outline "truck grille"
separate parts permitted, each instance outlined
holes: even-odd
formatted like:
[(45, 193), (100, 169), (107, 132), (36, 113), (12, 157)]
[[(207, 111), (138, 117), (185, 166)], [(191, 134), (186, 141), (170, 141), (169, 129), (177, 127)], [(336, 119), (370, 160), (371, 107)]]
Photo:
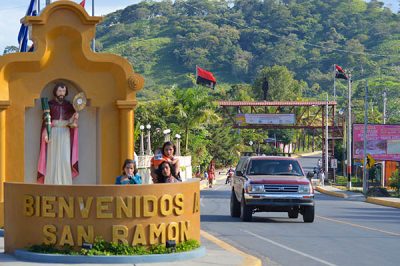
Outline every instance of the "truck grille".
[(274, 184), (270, 184), (268, 185), (264, 185), (264, 190), (265, 192), (274, 193), (294, 193), (298, 192), (298, 185), (286, 185)]

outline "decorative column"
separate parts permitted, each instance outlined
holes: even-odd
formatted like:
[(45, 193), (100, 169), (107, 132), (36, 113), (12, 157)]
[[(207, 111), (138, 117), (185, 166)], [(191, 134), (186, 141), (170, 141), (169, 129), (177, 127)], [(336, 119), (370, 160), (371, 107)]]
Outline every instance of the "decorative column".
[[(0, 212), (4, 214), (4, 188), (5, 176), (6, 154), (5, 150), (6, 140), (5, 136), (6, 130), (6, 109), (9, 107), (10, 103), (9, 101), (0, 101)], [(0, 225), (4, 225), (4, 216), (0, 214)]]
[(138, 103), (135, 101), (130, 101), (118, 100), (116, 104), (120, 112), (120, 156), (119, 160), (121, 166), (123, 164), (124, 160), (128, 158), (133, 159), (134, 155), (134, 109)]

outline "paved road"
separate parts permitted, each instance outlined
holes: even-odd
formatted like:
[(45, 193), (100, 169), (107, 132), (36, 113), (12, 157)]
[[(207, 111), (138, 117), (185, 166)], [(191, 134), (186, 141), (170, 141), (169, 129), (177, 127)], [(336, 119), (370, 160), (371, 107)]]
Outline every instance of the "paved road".
[[(316, 194), (316, 218), (314, 223), (303, 223), (301, 215), (296, 219), (288, 219), (286, 213), (255, 213), (252, 223), (246, 223), (237, 218), (229, 217), (229, 199), (230, 193), (229, 186), (220, 181), (213, 189), (206, 189), (201, 192), (201, 227), (217, 237), (242, 250), (263, 260), (264, 265), (400, 265), (400, 259), (399, 253), (400, 247), (400, 210), (357, 201), (351, 201), (320, 194)], [(313, 159), (305, 159), (317, 161), (317, 156)]]

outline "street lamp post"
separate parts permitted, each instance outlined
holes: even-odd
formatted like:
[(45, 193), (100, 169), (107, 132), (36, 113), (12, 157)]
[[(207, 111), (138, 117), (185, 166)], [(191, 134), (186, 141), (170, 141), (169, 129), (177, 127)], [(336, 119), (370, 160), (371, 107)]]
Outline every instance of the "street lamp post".
[(146, 126), (147, 131), (148, 129), (147, 134), (147, 146), (146, 153), (147, 155), (151, 155), (151, 145), (150, 132), (151, 126), (152, 125), (148, 124)]
[(166, 129), (163, 131), (164, 137), (164, 142), (170, 141), (170, 134), (171, 130), (170, 129)]
[(140, 136), (140, 155), (143, 156), (144, 154), (144, 135), (143, 137), (144, 132), (143, 131), (145, 127), (142, 125), (140, 125), (140, 131), (141, 129)]
[(180, 134), (176, 134), (175, 136), (177, 141), (176, 142), (176, 155), (179, 156), (181, 155), (180, 150), (180, 142), (181, 136)]

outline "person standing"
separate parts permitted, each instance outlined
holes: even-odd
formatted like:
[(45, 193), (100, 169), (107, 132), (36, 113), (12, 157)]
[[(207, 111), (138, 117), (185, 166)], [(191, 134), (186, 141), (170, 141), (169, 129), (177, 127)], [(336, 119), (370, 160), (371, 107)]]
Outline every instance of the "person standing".
[(79, 174), (78, 165), (78, 132), (77, 123), (79, 116), (75, 111), (72, 104), (64, 98), (68, 95), (68, 89), (65, 83), (57, 83), (53, 89), (54, 100), (49, 101), (49, 105), (51, 121), (51, 134), (49, 135), (43, 122), (42, 126), (38, 167), (38, 183), (66, 185), (72, 184), (72, 178)]
[(212, 187), (215, 177), (215, 161), (213, 160), (211, 160), (208, 170), (208, 178), (209, 188), (213, 188)]

